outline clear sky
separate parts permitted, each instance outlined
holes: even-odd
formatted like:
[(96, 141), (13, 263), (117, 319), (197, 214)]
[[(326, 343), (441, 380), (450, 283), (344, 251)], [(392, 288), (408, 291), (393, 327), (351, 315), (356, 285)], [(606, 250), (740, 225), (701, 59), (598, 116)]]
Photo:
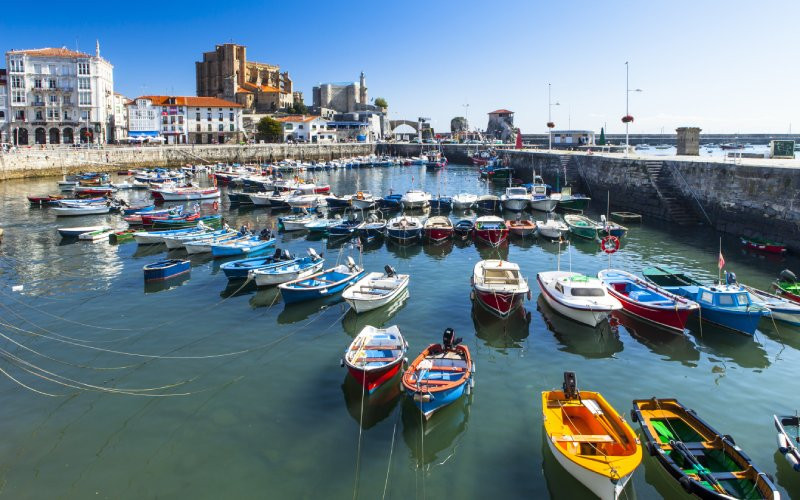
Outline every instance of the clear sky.
[(800, 0), (751, 1), (570, 1), (387, 1), (263, 2), (226, 0), (99, 2), (85, 0), (76, 4), (45, 0), (29, 4), (6, 5), (0, 18), (0, 45), (3, 49), (65, 46), (92, 53), (99, 38), (102, 54), (115, 66), (115, 89), (130, 97), (148, 93), (195, 94), (194, 62), (216, 44), (233, 41), (248, 46), (248, 59), (277, 64), (289, 72), (310, 106), (312, 85), (326, 81), (356, 81), (361, 70), (366, 74), (370, 97), (386, 97), (393, 118), (431, 117), (436, 130), (448, 130), (451, 117), (467, 114), (473, 127), (486, 128), (486, 113), (500, 107), (512, 110), (523, 133), (545, 133), (548, 108), (547, 83), (552, 82), (553, 120), (558, 128), (600, 129), (605, 123), (610, 133), (625, 131), (620, 119), (625, 113), (625, 60), (630, 62), (630, 86), (644, 91), (630, 94), (630, 114), (636, 117), (630, 132), (669, 132), (678, 126), (699, 126), (706, 132), (789, 132), (800, 132), (800, 68), (796, 56), (800, 39)]

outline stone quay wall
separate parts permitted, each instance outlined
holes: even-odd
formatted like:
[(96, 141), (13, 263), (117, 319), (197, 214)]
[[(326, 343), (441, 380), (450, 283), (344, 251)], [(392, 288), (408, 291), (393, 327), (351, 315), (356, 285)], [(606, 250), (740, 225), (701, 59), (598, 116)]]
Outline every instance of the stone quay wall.
[(92, 171), (111, 171), (131, 168), (154, 167), (177, 167), (189, 164), (267, 162), (288, 159), (325, 161), (332, 159), (373, 154), (375, 150), (375, 144), (259, 144), (255, 145), (188, 145), (109, 147), (100, 149), (75, 149), (71, 148), (49, 149), (28, 149), (0, 155), (0, 180), (61, 175)]
[(584, 192), (592, 197), (595, 208), (604, 208), (608, 192), (612, 208), (635, 212), (645, 216), (676, 223), (705, 224), (721, 232), (738, 236), (757, 237), (783, 242), (793, 251), (800, 252), (800, 168), (726, 163), (711, 161), (679, 159), (673, 157), (625, 158), (620, 155), (606, 155), (578, 153), (562, 154), (514, 150), (501, 152), (508, 157), (517, 177), (529, 183), (534, 171), (552, 185), (564, 185), (564, 173), (574, 192)]

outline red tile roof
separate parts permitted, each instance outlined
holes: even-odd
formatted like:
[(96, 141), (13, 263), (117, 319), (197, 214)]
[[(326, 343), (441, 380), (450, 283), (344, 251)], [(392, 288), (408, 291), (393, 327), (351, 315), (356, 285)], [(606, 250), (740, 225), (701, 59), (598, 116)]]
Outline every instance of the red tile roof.
[[(138, 99), (150, 99), (154, 105), (165, 106), (178, 106), (211, 107), (243, 107), (240, 104), (214, 97), (175, 96), (146, 95), (135, 98)], [(169, 99), (175, 99), (174, 104), (169, 103)]]
[(92, 57), (88, 54), (70, 50), (64, 47), (60, 48), (43, 48), (37, 49), (15, 50), (8, 51), (11, 54), (23, 54), (31, 56), (52, 57), (75, 58), (79, 58)]
[(282, 92), (280, 89), (275, 87), (264, 85), (259, 86), (255, 84), (248, 82), (244, 82), (243, 85), (245, 93), (249, 90), (259, 90), (263, 92), (270, 93)]
[(505, 109), (498, 109), (487, 114), (513, 114), (513, 111), (512, 111)]
[(301, 122), (307, 122), (312, 121), (321, 117), (312, 115), (290, 115), (274, 119), (280, 122), (294, 122), (292, 123)]

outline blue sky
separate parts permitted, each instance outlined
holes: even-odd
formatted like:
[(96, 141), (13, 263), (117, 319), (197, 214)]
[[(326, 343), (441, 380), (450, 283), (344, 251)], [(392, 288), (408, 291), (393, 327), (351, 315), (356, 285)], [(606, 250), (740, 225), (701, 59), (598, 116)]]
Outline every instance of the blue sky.
[(330, 2), (175, 1), (158, 3), (142, 0), (130, 2), (82, 2), (76, 5), (41, 0), (11, 16), (7, 6), (0, 20), (1, 49), (65, 46), (91, 52), (99, 38), (102, 54), (115, 65), (115, 89), (129, 96), (151, 93), (195, 94), (194, 62), (216, 44), (232, 41), (248, 46), (248, 59), (278, 64), (288, 72), (311, 105), (311, 89), (317, 82), (356, 80), (360, 71), (366, 73), (370, 96), (387, 98), (393, 118), (432, 117), (435, 129), (449, 129), (449, 118), (467, 113), (471, 124), (485, 129), (487, 112), (501, 107), (512, 110), (523, 133), (546, 132), (548, 104), (546, 83), (551, 82), (553, 99), (562, 105), (552, 108), (555, 126), (595, 129), (607, 124), (609, 132), (622, 132), (625, 107), (625, 60), (630, 62), (630, 87), (644, 90), (630, 95), (630, 112), (635, 118), (631, 132), (669, 132), (682, 125), (700, 126), (707, 132), (789, 132), (800, 132), (800, 67), (796, 60), (800, 1), (574, 1), (478, 1)]

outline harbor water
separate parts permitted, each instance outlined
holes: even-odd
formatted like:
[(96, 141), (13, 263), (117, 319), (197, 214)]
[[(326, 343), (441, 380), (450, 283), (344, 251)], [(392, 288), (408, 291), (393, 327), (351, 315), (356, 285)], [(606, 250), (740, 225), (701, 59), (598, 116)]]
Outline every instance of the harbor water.
[[(48, 208), (30, 207), (24, 195), (57, 192), (55, 178), (0, 183), (4, 236), (0, 249), (0, 398), (0, 496), (7, 498), (335, 498), (591, 498), (590, 493), (559, 466), (543, 439), (541, 391), (561, 387), (563, 371), (576, 371), (580, 389), (599, 391), (628, 421), (633, 398), (676, 397), (723, 433), (731, 435), (761, 469), (773, 475), (784, 496), (800, 498), (800, 478), (777, 452), (772, 414), (793, 414), (800, 406), (797, 380), (800, 361), (800, 328), (763, 320), (754, 338), (690, 322), (686, 335), (671, 334), (623, 316), (621, 326), (584, 327), (557, 314), (540, 299), (535, 273), (559, 267), (592, 275), (609, 266), (637, 273), (646, 265), (663, 264), (690, 272), (697, 278), (717, 278), (719, 235), (706, 228), (684, 228), (649, 220), (631, 225), (620, 250), (609, 259), (596, 242), (578, 241), (568, 247), (536, 238), (515, 239), (498, 251), (452, 242), (401, 247), (388, 242), (366, 243), (363, 252), (302, 233), (279, 233), (276, 245), (299, 255), (312, 247), (330, 263), (351, 253), (371, 272), (388, 265), (411, 276), (408, 295), (400, 304), (357, 316), (339, 298), (285, 306), (275, 288), (260, 289), (229, 282), (209, 255), (191, 256), (191, 273), (159, 285), (144, 285), (141, 267), (164, 257), (185, 257), (185, 250), (60, 240), (55, 227), (121, 223), (118, 214), (57, 219)], [(364, 325), (397, 325), (408, 341), (410, 360), (451, 326), (469, 347), (476, 364), (474, 392), (424, 422), (395, 379), (368, 397), (339, 364), (345, 349)], [(362, 190), (381, 195), (416, 187), (435, 194), (502, 192), (503, 188), (484, 184), (473, 167), (454, 165), (434, 172), (418, 166), (317, 172), (317, 179), (342, 195)], [(519, 264), (533, 291), (523, 310), (504, 323), (494, 319), (470, 302), (470, 276), (477, 260), (498, 256)], [(799, 259), (747, 252), (730, 236), (721, 241), (726, 265), (742, 282), (765, 290), (783, 268), (800, 270)], [(625, 498), (685, 498), (685, 494), (652, 457), (646, 456), (625, 492)], [(224, 196), (220, 210), (230, 225), (277, 229), (277, 216), (264, 208), (229, 208)], [(606, 193), (596, 193), (588, 212), (595, 218), (606, 211)]]

